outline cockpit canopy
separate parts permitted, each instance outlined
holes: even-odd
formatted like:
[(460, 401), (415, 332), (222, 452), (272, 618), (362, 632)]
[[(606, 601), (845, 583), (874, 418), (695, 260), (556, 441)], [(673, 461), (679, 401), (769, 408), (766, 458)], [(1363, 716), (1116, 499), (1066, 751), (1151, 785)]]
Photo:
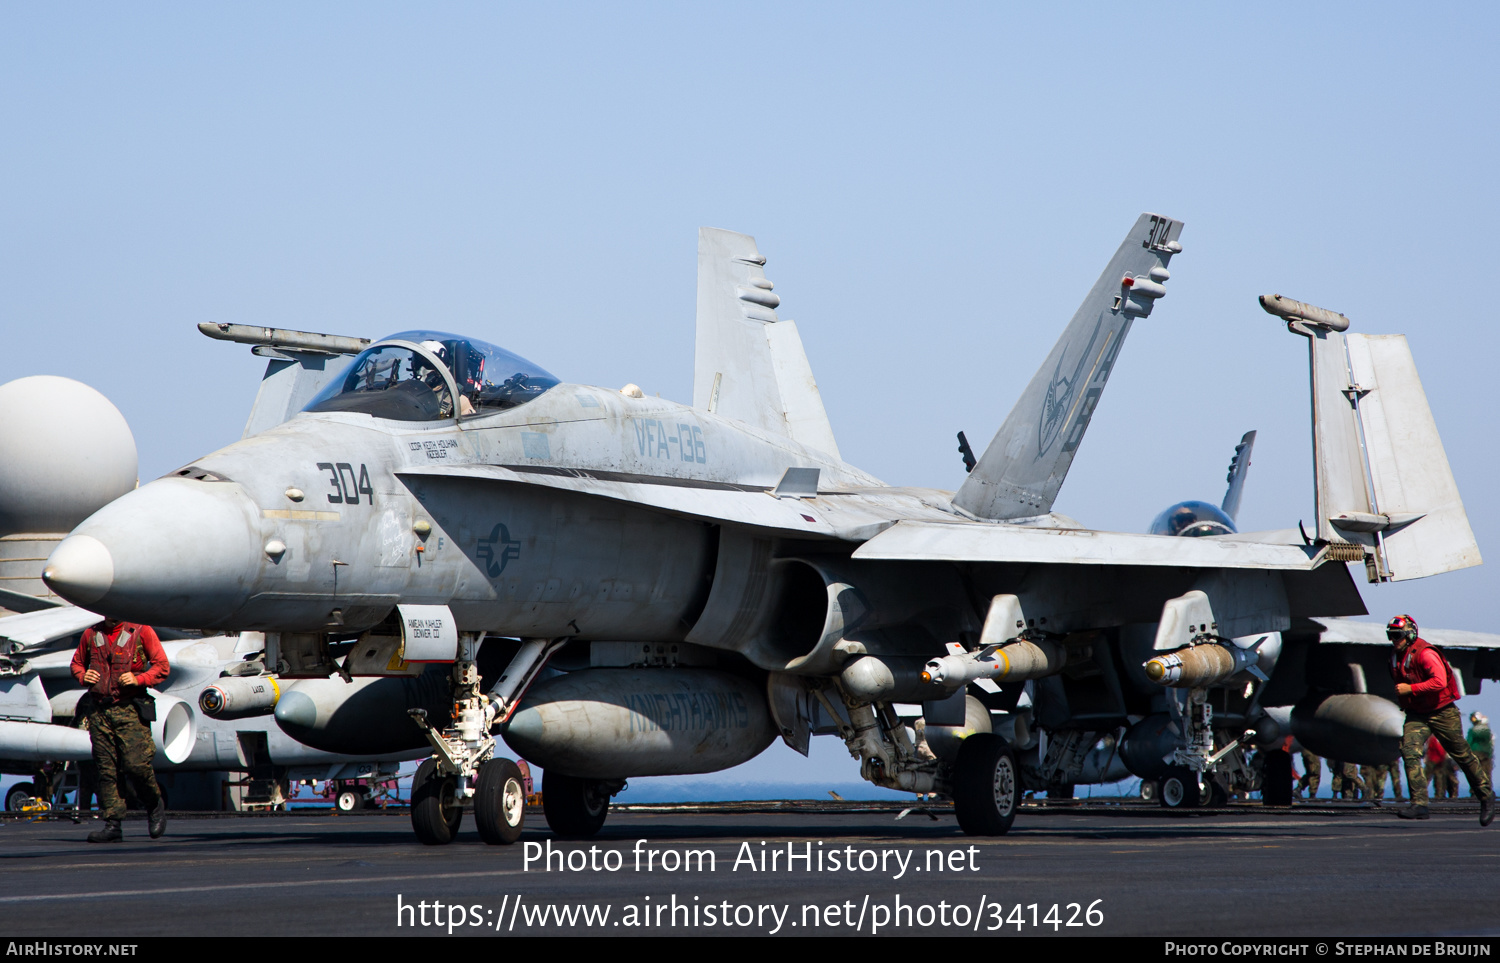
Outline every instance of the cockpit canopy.
[(1170, 507), (1157, 516), (1150, 526), (1149, 534), (1193, 537), (1232, 534), (1237, 532), (1234, 522), (1219, 508), (1203, 501), (1184, 501)]
[[(400, 421), (436, 421), (454, 417), (455, 404), (444, 369), (458, 391), (457, 414), (467, 416), (516, 407), (531, 400), (559, 383), (558, 379), (525, 359), (485, 342), (438, 331), (415, 330), (393, 334), (360, 353), (342, 374), (334, 379), (303, 410), (310, 412), (349, 411)], [(403, 342), (419, 346), (420, 350), (391, 342)]]

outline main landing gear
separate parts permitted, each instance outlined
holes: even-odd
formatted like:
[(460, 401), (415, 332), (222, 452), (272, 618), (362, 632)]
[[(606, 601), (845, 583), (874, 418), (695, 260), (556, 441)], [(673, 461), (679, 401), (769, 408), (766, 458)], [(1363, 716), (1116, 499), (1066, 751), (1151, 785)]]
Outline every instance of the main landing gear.
[(1001, 736), (991, 733), (974, 733), (963, 740), (956, 759), (953, 778), (953, 796), (957, 820), (965, 833), (972, 835), (1001, 835), (1007, 833), (1015, 819), (1020, 790), (1020, 778), (1013, 750)]
[(591, 780), (548, 771), (544, 774), (543, 795), (543, 809), (549, 827), (559, 836), (565, 838), (588, 838), (597, 834), (605, 822), (611, 796), (623, 789), (623, 783)]

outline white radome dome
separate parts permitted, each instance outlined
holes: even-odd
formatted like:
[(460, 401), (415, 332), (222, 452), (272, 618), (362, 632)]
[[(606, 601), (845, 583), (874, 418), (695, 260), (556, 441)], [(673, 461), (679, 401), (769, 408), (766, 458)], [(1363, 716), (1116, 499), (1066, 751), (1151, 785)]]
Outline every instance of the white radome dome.
[(45, 375), (21, 378), (0, 386), (0, 536), (22, 533), (67, 533), (92, 513), (137, 486), (138, 451), (131, 432), (121, 412), (98, 391), (73, 379)]

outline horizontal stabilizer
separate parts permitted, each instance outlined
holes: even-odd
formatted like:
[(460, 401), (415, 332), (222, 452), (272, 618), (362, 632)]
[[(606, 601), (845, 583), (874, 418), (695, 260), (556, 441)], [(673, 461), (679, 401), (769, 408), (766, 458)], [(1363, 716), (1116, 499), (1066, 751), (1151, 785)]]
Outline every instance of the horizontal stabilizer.
[(1007, 519), (1046, 514), (1052, 507), (1134, 319), (1149, 315), (1156, 300), (1165, 295), (1170, 257), (1180, 249), (1181, 222), (1151, 214), (1142, 214), (979, 460), (954, 497), (953, 505), (983, 518)]
[[(1313, 618), (1324, 627), (1318, 641), (1325, 643), (1341, 643), (1379, 646), (1390, 649), (1391, 645), (1383, 623), (1358, 621), (1353, 619), (1331, 618)], [(1433, 629), (1423, 627), (1420, 634), (1422, 638), (1432, 644), (1444, 648), (1500, 649), (1500, 635), (1452, 629)]]
[(701, 228), (699, 234), (695, 364), (693, 406), (790, 438), (810, 448), (839, 457), (831, 427), (794, 321), (778, 320), (775, 309), (781, 304), (763, 270), (765, 262), (752, 237), (721, 229)]

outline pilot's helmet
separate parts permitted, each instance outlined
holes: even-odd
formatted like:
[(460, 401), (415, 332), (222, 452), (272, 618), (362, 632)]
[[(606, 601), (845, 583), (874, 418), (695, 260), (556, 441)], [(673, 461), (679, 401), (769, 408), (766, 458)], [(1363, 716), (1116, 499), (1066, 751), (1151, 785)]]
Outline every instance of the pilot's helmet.
[(446, 365), (450, 365), (450, 360), (448, 357), (448, 350), (444, 344), (435, 340), (420, 341), (420, 345)]

